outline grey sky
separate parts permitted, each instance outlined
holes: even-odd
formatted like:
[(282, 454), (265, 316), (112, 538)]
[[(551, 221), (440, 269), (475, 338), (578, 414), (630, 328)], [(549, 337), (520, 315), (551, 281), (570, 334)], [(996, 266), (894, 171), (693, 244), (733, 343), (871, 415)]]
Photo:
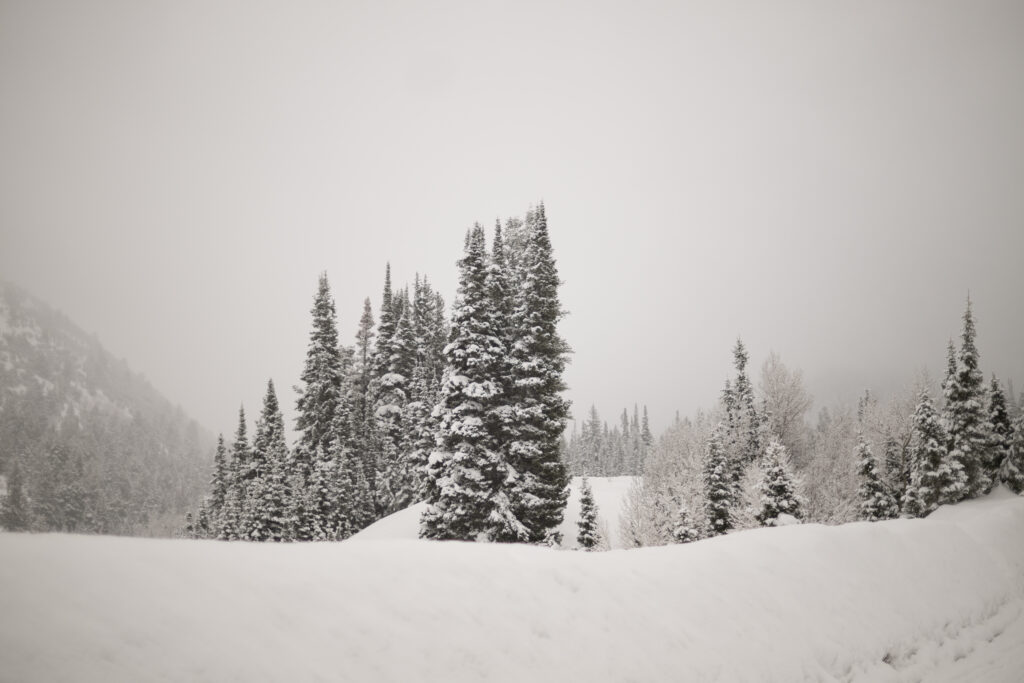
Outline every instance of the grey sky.
[(610, 418), (633, 401), (649, 403), (654, 428), (713, 401), (730, 369), (730, 347), (741, 333), (757, 367), (772, 348), (791, 367), (800, 367), (819, 405), (852, 398), (868, 385), (883, 393), (908, 381), (923, 364), (940, 375), (947, 337), (957, 333), (967, 289), (976, 302), (983, 370), (1024, 382), (1024, 4), (1019, 2), (673, 3), (180, 2), (0, 0), (0, 273), (59, 307), (211, 429), (232, 431), (239, 401), (255, 413), (267, 377), (273, 377), (287, 408), (303, 362), (317, 273), (326, 268), (336, 295), (342, 339), (351, 343), (365, 295), (378, 304), (385, 260), (399, 283), (425, 271), (450, 301), (465, 228), (517, 214), (543, 197), (563, 280), (564, 334), (576, 350), (567, 378), (580, 416), (592, 401)]

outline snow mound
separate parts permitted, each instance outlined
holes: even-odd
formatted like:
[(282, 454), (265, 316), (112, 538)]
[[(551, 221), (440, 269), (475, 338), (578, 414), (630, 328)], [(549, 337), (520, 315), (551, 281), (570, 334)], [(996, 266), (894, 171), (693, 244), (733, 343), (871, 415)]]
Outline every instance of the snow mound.
[(0, 680), (21, 681), (628, 681), (886, 681), (953, 680), (1018, 681), (1024, 666), (1024, 498), (998, 494), (941, 510), (929, 518), (827, 527), (811, 524), (747, 531), (686, 545), (600, 553), (567, 552), (535, 547), (378, 539), (374, 543), (254, 544), (59, 535), (0, 535)]
[[(625, 497), (635, 478), (627, 476), (588, 479), (598, 510), (598, 522), (602, 533), (606, 532), (612, 549), (623, 547), (619, 531), (619, 520)], [(351, 538), (355, 541), (378, 540), (418, 539), (420, 519), (427, 504), (419, 503), (377, 521)], [(581, 478), (576, 477), (571, 480), (565, 518), (559, 529), (563, 537), (563, 548), (578, 548), (576, 538), (578, 531), (577, 523), (580, 513), (580, 492)]]

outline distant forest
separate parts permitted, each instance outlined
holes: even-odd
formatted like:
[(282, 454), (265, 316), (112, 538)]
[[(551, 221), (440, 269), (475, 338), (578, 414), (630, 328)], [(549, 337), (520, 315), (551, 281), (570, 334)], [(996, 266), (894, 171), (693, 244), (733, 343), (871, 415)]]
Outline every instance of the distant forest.
[(63, 316), (10, 284), (0, 284), (0, 469), (5, 497), (0, 521), (7, 529), (20, 530), (169, 535), (205, 485), (213, 439), (141, 378)]

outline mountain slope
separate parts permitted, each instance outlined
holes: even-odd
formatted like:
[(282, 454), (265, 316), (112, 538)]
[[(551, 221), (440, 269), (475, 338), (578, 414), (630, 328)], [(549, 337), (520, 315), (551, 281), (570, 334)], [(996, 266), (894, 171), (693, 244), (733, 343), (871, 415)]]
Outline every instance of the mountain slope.
[(807, 524), (745, 531), (687, 545), (587, 553), (517, 545), (399, 540), (294, 544), (259, 544), (0, 533), (0, 678), (22, 681), (572, 681), (854, 681), (984, 680), (993, 683), (1019, 681), (1024, 651), (1021, 607), (1024, 584), (1024, 499), (1001, 489), (990, 496), (943, 509), (926, 519), (824, 526)]
[(63, 315), (9, 283), (0, 283), (0, 475), (4, 475), (5, 489), (20, 479), (23, 483), (22, 495), (26, 502), (26, 522), (30, 529), (115, 533), (168, 533), (201, 494), (213, 439), (144, 380)]

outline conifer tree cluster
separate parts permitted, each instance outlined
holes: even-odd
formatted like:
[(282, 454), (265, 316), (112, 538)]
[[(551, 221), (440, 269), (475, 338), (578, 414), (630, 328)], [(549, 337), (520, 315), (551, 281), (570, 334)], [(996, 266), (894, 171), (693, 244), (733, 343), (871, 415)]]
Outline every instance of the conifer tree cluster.
[(567, 473), (561, 459), (562, 435), (568, 412), (562, 377), (569, 349), (556, 330), (563, 313), (558, 298), (558, 278), (542, 203), (525, 217), (496, 227), (491, 253), (480, 225), (467, 234), (464, 257), (460, 261), (459, 297), (449, 324), (443, 299), (423, 276), (416, 275), (412, 286), (394, 287), (388, 265), (376, 325), (371, 301), (366, 299), (352, 348), (340, 344), (334, 303), (326, 276), (321, 274), (311, 313), (313, 324), (296, 405), (297, 442), (289, 449), (272, 382), (250, 446), (243, 412), (233, 446), (220, 444), (215, 455), (209, 495), (187, 524), (186, 534), (195, 537), (268, 541), (343, 539), (381, 517), (424, 499), (429, 503), (421, 531), (425, 537), (541, 543), (554, 541), (567, 499)]
[(559, 282), (548, 232), (544, 205), (528, 212), (525, 222), (508, 221), (503, 232), (498, 225), (489, 254), (484, 229), (478, 224), (466, 235), (464, 256), (459, 262), (459, 289), (453, 309), (449, 342), (444, 350), (445, 366), (439, 401), (432, 417), (437, 421), (436, 447), (426, 466), (428, 507), (421, 521), (421, 535), (427, 538), (541, 543), (558, 541), (555, 532), (562, 519), (567, 496), (568, 476), (560, 454), (562, 434), (570, 406), (560, 394), (565, 387), (562, 377), (569, 349), (558, 333), (557, 324), (563, 314), (557, 292)]
[(642, 415), (638, 406), (634, 405), (632, 419), (626, 409), (622, 411), (619, 424), (609, 429), (607, 422), (603, 421), (593, 405), (579, 432), (574, 428), (567, 445), (566, 460), (569, 471), (573, 476), (611, 476), (636, 475), (642, 472), (644, 463), (653, 445), (653, 437), (649, 425), (647, 407), (643, 406)]
[(367, 298), (352, 349), (339, 343), (335, 306), (326, 275), (321, 275), (311, 312), (313, 324), (296, 404), (298, 440), (292, 449), (287, 446), (284, 424), (272, 381), (269, 385), (254, 437), (250, 446), (243, 410), (233, 445), (228, 450), (221, 439), (215, 457), (209, 494), (185, 531), (190, 536), (229, 540), (298, 541), (343, 539), (377, 519), (403, 501), (411, 504), (422, 497), (416, 450), (432, 439), (430, 411), (441, 371), (441, 353), (447, 328), (443, 301), (424, 278), (416, 277), (411, 300), (407, 289), (392, 297), (389, 267), (387, 271), (381, 319), (385, 322), (383, 340), (374, 345), (373, 313)]

